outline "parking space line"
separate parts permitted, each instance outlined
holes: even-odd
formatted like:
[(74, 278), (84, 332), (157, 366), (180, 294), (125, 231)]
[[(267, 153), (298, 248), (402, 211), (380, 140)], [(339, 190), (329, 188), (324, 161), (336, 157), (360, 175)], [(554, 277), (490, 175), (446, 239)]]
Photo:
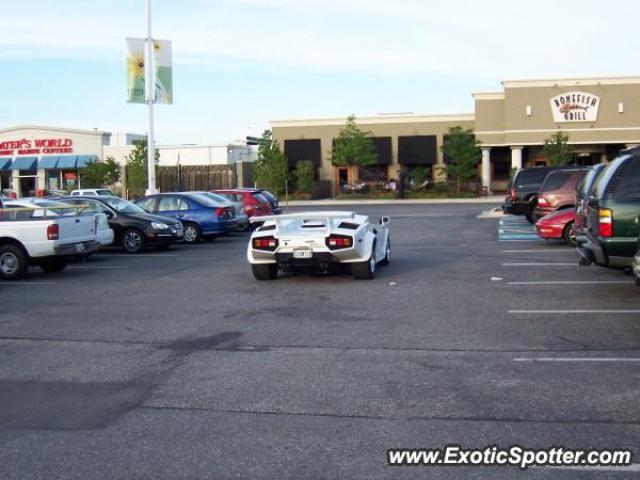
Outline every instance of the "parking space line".
[(53, 286), (57, 284), (53, 282), (19, 282), (7, 281), (9, 282), (4, 282), (0, 283), (0, 286)]
[(574, 362), (578, 363), (589, 362), (640, 362), (640, 358), (624, 357), (520, 357), (512, 359), (515, 362)]
[(166, 257), (178, 257), (178, 254), (94, 254), (93, 257), (100, 257), (104, 258), (115, 257), (138, 258), (143, 258)]
[(618, 284), (622, 285), (635, 286), (634, 282), (628, 281), (600, 281), (597, 280), (593, 281), (517, 281), (507, 282), (508, 285), (570, 285), (574, 284), (577, 285), (600, 284)]
[(503, 250), (502, 253), (552, 253), (550, 252), (558, 253), (562, 252), (563, 253), (575, 253), (575, 251), (571, 249), (567, 248), (550, 248), (546, 249), (531, 249), (509, 250)]
[(76, 270), (95, 269), (127, 269), (130, 267), (120, 266), (72, 266), (74, 267), (69, 267), (68, 270)]
[(584, 309), (540, 309), (536, 310), (508, 310), (508, 314), (640, 314), (640, 309), (592, 309), (594, 310)]
[(516, 267), (525, 266), (578, 266), (577, 260), (576, 262), (510, 262), (502, 263), (502, 266)]

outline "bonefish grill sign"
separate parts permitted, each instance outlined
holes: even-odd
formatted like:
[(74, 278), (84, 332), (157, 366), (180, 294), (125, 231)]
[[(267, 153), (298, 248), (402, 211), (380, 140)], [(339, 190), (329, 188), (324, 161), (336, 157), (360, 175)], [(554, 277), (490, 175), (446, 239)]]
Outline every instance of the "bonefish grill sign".
[(586, 92), (574, 91), (564, 93), (553, 97), (550, 101), (554, 122), (559, 123), (582, 122), (596, 122), (600, 103), (600, 97)]
[(5, 141), (0, 141), (0, 156), (29, 155), (73, 153), (73, 140), (69, 138), (56, 138), (34, 139), (24, 139)]

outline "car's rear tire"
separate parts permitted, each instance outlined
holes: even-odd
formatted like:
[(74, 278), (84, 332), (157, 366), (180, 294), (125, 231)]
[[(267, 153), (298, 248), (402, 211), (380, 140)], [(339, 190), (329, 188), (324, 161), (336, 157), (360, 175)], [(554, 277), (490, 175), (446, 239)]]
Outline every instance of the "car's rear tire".
[(370, 259), (364, 262), (352, 263), (351, 266), (351, 272), (354, 278), (360, 280), (370, 279), (374, 278), (375, 274), (375, 270), (376, 264), (374, 255), (373, 250)]
[(536, 223), (536, 221), (533, 216), (533, 212), (529, 212), (525, 214), (525, 216), (529, 223), (534, 224)]
[(128, 229), (123, 233), (122, 242), (122, 246), (124, 250), (128, 253), (132, 254), (136, 254), (142, 252), (146, 245), (146, 239), (144, 234), (140, 230), (134, 229)]
[(200, 241), (202, 237), (199, 227), (195, 224), (191, 223), (184, 223), (184, 230), (183, 241), (188, 244), (194, 244)]
[(0, 247), (0, 278), (7, 280), (13, 280), (21, 278), (25, 276), (28, 270), (29, 264), (28, 258), (24, 251), (19, 247), (15, 245), (5, 245)]
[(41, 260), (38, 265), (44, 272), (49, 273), (56, 273), (60, 272), (64, 270), (68, 264), (68, 260), (65, 258), (52, 258), (50, 259)]
[(253, 275), (256, 280), (262, 281), (269, 280), (273, 280), (277, 278), (278, 270), (278, 265), (275, 263), (271, 264), (252, 264), (251, 266)]
[(634, 281), (636, 286), (640, 287), (640, 277), (634, 277)]
[(574, 222), (570, 222), (564, 227), (562, 236), (565, 243), (570, 246), (575, 247), (577, 244), (575, 235), (572, 234), (573, 226), (574, 226)]
[(387, 239), (387, 243), (385, 251), (385, 257), (381, 260), (380, 264), (383, 265), (388, 265), (390, 262), (390, 254), (391, 252), (390, 241), (391, 240)]

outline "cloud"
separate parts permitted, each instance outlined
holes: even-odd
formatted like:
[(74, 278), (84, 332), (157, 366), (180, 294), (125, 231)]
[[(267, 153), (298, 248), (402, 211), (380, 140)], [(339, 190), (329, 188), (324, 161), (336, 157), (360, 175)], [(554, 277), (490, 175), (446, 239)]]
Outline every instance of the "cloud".
[[(477, 2), (464, 1), (441, 3), (412, 0), (243, 0), (212, 2), (193, 0), (183, 2), (177, 12), (173, 2), (158, 2), (154, 27), (158, 37), (173, 39), (175, 63), (210, 64), (225, 62), (255, 62), (329, 72), (369, 72), (388, 75), (403, 74), (437, 74), (483, 78), (628, 73), (631, 68), (626, 52), (636, 50), (640, 43), (631, 23), (640, 11), (637, 2), (616, 2), (615, 7), (603, 9), (600, 1), (540, 1), (534, 3), (493, 1)], [(121, 61), (125, 36), (143, 36), (143, 11), (132, 12), (124, 8), (83, 7), (80, 11), (45, 7), (34, 17), (27, 1), (23, 1), (21, 10), (0, 19), (0, 58), (76, 58)]]

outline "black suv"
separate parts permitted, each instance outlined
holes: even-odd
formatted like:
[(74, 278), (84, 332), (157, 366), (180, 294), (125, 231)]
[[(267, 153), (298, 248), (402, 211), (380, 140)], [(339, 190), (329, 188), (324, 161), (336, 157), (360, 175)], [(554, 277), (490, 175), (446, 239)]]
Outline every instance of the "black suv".
[(533, 212), (537, 204), (538, 193), (548, 174), (560, 168), (556, 166), (551, 167), (543, 166), (538, 167), (533, 167), (523, 168), (517, 171), (511, 183), (510, 195), (506, 198), (503, 207), (505, 213), (517, 215), (524, 215), (532, 223), (534, 223)]
[(638, 248), (638, 238), (640, 234), (640, 147), (624, 151), (605, 168), (588, 201), (588, 214), (586, 232), (586, 241), (578, 245), (578, 251), (581, 257), (581, 264), (593, 263), (614, 268), (630, 268)]
[(119, 245), (128, 253), (138, 253), (144, 250), (147, 245), (153, 246), (157, 249), (165, 249), (183, 237), (183, 227), (181, 222), (170, 217), (152, 214), (147, 212), (138, 206), (121, 198), (113, 196), (75, 196), (58, 198), (62, 202), (74, 205), (86, 205), (90, 208), (106, 214), (110, 229), (114, 229), (114, 245)]

